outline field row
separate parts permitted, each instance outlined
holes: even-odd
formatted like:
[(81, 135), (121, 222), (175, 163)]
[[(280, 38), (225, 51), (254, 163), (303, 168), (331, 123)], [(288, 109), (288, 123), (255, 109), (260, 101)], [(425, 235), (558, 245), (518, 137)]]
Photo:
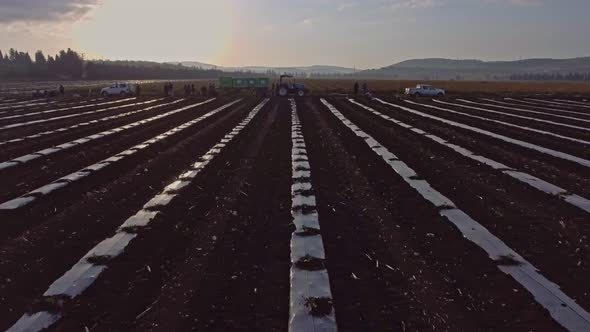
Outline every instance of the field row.
[[(528, 100), (413, 100), (328, 98), (282, 99), (167, 100), (121, 101), (111, 113), (82, 115), (74, 121), (71, 117), (6, 129), (0, 179), (7, 189), (0, 192), (0, 281), (1, 329), (38, 331), (47, 327), (54, 331), (88, 330), (337, 330), (556, 330), (585, 331), (590, 329), (589, 265), (588, 222), (590, 187), (587, 121), (581, 102), (553, 101), (564, 105)], [(70, 113), (97, 111), (103, 101), (93, 101), (89, 108)], [(50, 120), (56, 113), (46, 112), (38, 120)]]

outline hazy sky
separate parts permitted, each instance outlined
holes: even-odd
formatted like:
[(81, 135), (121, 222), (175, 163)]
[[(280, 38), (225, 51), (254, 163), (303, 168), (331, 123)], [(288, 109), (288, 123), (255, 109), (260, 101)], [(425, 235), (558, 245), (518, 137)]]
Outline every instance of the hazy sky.
[(163, 61), (194, 60), (228, 66), (249, 65), (268, 65), (272, 66), (330, 64), (362, 68), (380, 67), (411, 58), (442, 57), (467, 59), (503, 60), (533, 57), (573, 57), (590, 55), (590, 0), (289, 0), (56, 0), (0, 0), (0, 49), (4, 51), (11, 47), (32, 52), (41, 49), (52, 54), (62, 48), (70, 47), (85, 53), (87, 58), (127, 59)]

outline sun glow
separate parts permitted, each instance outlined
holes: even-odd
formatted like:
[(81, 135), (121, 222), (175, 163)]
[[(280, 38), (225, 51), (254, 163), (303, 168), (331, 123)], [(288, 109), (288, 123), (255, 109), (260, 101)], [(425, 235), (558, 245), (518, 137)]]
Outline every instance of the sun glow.
[(230, 3), (226, 0), (206, 1), (184, 0), (149, 1), (145, 0), (106, 0), (86, 19), (78, 23), (74, 31), (74, 39), (89, 56), (113, 59), (139, 59), (157, 61), (191, 60), (210, 61), (224, 56), (232, 43), (233, 13)]

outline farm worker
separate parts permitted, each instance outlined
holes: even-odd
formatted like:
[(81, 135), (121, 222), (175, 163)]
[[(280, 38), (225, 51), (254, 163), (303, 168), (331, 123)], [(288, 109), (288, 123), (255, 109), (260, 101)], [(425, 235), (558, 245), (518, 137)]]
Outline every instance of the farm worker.
[(207, 95), (207, 88), (206, 86), (202, 86), (201, 91), (202, 96), (206, 97)]
[(65, 90), (64, 86), (60, 84), (59, 89), (60, 94), (63, 96), (65, 92)]
[(171, 98), (172, 97), (174, 97), (174, 90), (173, 85), (170, 81), (169, 83), (169, 88)]
[(138, 84), (136, 84), (136, 95), (139, 96), (140, 96), (140, 85)]
[(167, 96), (169, 95), (169, 90), (168, 83), (165, 83), (164, 86), (164, 95)]
[(366, 82), (362, 84), (362, 94), (365, 95), (367, 94), (368, 90), (367, 84)]
[(355, 97), (357, 97), (359, 88), (359, 86), (358, 82), (355, 82), (354, 87), (354, 93)]
[(194, 84), (191, 84), (191, 90), (193, 97), (196, 93), (195, 86)]

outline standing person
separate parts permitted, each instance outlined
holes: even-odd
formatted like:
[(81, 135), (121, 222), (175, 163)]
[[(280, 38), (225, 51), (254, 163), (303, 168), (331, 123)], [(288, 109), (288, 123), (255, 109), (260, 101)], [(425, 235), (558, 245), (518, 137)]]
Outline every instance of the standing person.
[(367, 84), (365, 81), (362, 85), (362, 94), (363, 96), (367, 94), (368, 90)]
[(355, 98), (358, 96), (359, 86), (358, 80), (356, 83), (355, 81), (354, 88), (354, 94)]
[(191, 84), (191, 92), (193, 96), (196, 94), (195, 85), (193, 84)]
[(207, 97), (207, 88), (206, 86), (202, 86), (201, 91), (201, 93), (203, 97)]
[(165, 97), (168, 97), (169, 93), (169, 90), (168, 83), (165, 83), (164, 86), (164, 93)]
[(137, 84), (136, 85), (136, 96), (139, 97), (140, 95), (140, 87), (139, 83)]
[(64, 86), (60, 84), (59, 87), (59, 91), (62, 97), (64, 96), (65, 90)]
[(170, 97), (174, 97), (174, 88), (172, 83), (170, 81), (169, 83)]

